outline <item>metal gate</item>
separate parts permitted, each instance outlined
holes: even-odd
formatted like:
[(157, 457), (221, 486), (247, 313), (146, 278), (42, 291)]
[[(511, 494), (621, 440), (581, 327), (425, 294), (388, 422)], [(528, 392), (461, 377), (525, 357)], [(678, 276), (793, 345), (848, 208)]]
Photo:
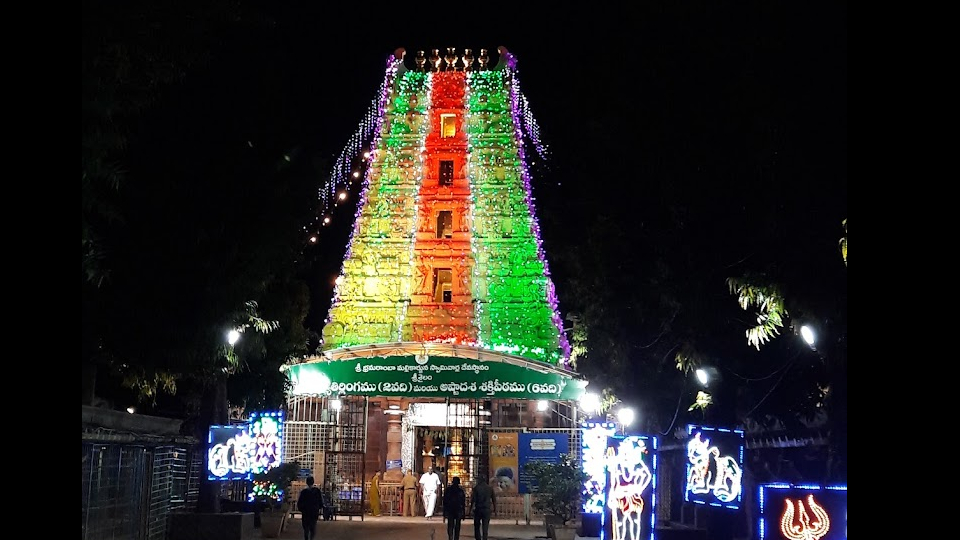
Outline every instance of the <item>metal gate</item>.
[(110, 442), (82, 441), (82, 540), (163, 540), (166, 534), (167, 518), (173, 512), (195, 507), (199, 488), (202, 454), (196, 446), (178, 445), (151, 446), (130, 436), (117, 436)]
[(332, 429), (330, 450), (325, 453), (323, 476), (323, 483), (336, 509), (337, 514), (350, 517), (359, 516), (363, 521), (366, 499), (364, 487), (366, 478), (365, 463), (368, 398), (360, 396), (347, 396), (339, 398), (339, 407), (334, 399), (327, 400), (331, 411)]

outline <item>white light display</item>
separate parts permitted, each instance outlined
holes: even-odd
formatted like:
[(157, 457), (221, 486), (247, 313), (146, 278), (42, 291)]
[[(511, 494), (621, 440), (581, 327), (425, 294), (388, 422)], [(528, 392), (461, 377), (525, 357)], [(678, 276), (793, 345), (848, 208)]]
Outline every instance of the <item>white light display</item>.
[(604, 504), (606, 492), (606, 452), (608, 438), (614, 435), (616, 430), (615, 423), (584, 423), (581, 428), (582, 446), (582, 466), (587, 478), (584, 484), (583, 497), (583, 512), (589, 514), (602, 514), (604, 510)]
[(644, 436), (617, 436), (615, 423), (582, 423), (581, 430), (583, 471), (587, 474), (583, 492), (583, 514), (601, 514), (601, 522), (609, 521), (612, 528), (612, 538), (616, 540), (638, 540), (645, 537), (653, 540), (655, 528), (655, 514), (656, 458), (657, 438)]
[[(736, 457), (722, 454), (718, 445), (711, 445), (711, 440), (703, 437), (701, 430), (690, 427), (692, 436), (687, 445), (688, 462), (686, 487), (687, 499), (691, 500), (690, 494), (695, 496), (691, 501), (703, 504), (715, 504), (737, 509), (742, 487), (742, 444), (738, 443), (740, 450), (740, 455)], [(727, 430), (717, 430), (717, 433), (727, 434), (742, 440), (742, 432)]]
[(211, 426), (208, 435), (208, 452), (207, 467), (209, 480), (249, 480), (253, 475), (277, 466), (281, 464), (281, 449), (283, 412), (253, 413), (247, 424), (227, 426)]
[(613, 539), (618, 540), (639, 540), (642, 532), (642, 518), (645, 506), (643, 494), (652, 481), (654, 476), (644, 459), (647, 450), (645, 441), (637, 437), (624, 437), (618, 444), (607, 449), (606, 465), (610, 475), (610, 484), (606, 504), (611, 508)]

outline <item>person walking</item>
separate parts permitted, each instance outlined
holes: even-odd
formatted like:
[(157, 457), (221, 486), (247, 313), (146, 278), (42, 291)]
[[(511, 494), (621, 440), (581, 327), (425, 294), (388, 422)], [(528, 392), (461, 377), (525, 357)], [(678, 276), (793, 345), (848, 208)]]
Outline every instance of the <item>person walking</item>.
[(418, 486), (418, 482), (417, 478), (410, 469), (407, 469), (401, 481), (402, 497), (402, 516), (408, 516), (412, 517), (417, 515), (417, 501), (418, 495), (417, 490)]
[(379, 468), (370, 480), (369, 497), (371, 512), (372, 516), (381, 516), (381, 507), (379, 487), (380, 475), (380, 471)]
[(316, 536), (316, 525), (323, 507), (323, 496), (321, 490), (315, 486), (315, 480), (313, 476), (308, 476), (306, 480), (307, 487), (299, 493), (297, 504), (297, 508), (301, 514), (301, 519), (304, 536), (304, 540), (313, 540)]
[(489, 525), (492, 514), (496, 512), (496, 495), (493, 489), (484, 477), (480, 477), (471, 492), (471, 503), (474, 519), (474, 536), (475, 540), (489, 540)]
[(419, 481), (424, 505), (425, 513), (427, 520), (431, 520), (434, 513), (437, 496), (437, 490), (441, 485), (439, 477), (432, 466), (421, 477)]
[(448, 540), (459, 540), (460, 536), (461, 522), (465, 515), (466, 496), (465, 492), (461, 486), (459, 477), (454, 477), (450, 486), (444, 491), (443, 502), (443, 514), (447, 521), (447, 528)]

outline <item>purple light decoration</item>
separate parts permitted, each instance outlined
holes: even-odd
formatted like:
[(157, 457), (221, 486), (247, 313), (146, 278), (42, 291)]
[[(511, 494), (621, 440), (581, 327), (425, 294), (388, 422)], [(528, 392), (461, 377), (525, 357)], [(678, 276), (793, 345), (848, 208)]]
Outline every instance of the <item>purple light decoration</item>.
[(525, 191), (524, 197), (527, 204), (531, 218), (531, 223), (537, 247), (538, 258), (543, 265), (545, 275), (548, 279), (547, 284), (547, 295), (548, 301), (553, 311), (552, 320), (559, 333), (560, 346), (563, 351), (562, 365), (566, 369), (570, 369), (569, 360), (571, 352), (571, 347), (567, 338), (563, 331), (563, 324), (559, 311), (559, 304), (553, 281), (550, 277), (550, 271), (543, 247), (532, 191), (531, 180), (522, 143), (524, 136), (522, 129), (519, 83), (515, 72), (516, 60), (514, 56), (501, 46), (500, 51), (507, 64), (510, 77), (509, 81), (510, 87), (512, 115), (515, 127), (515, 133), (518, 143), (517, 147), (521, 166), (521, 174)]
[[(391, 54), (387, 59), (384, 78), (381, 84), (374, 127), (375, 137), (368, 147), (373, 153), (379, 145), (381, 139), (380, 135), (389, 93), (402, 60)], [(370, 186), (370, 170), (369, 166), (365, 171), (363, 183), (355, 211), (353, 227), (345, 249), (345, 255), (338, 275), (343, 275), (343, 264), (350, 259), (354, 236), (359, 232), (361, 214), (365, 205)], [(331, 305), (335, 304), (339, 297), (339, 285), (335, 286), (333, 299)], [(325, 324), (330, 322), (329, 313), (325, 320)], [(338, 167), (342, 162), (343, 153), (341, 153), (341, 160), (337, 162)]]
[(349, 140), (342, 150), (334, 165), (330, 178), (319, 191), (321, 202), (321, 213), (326, 214), (335, 200), (337, 188), (341, 186), (349, 191), (351, 171), (351, 163), (362, 150), (364, 141), (369, 140), (374, 132), (378, 134), (382, 123), (384, 104), (383, 100), (390, 86), (398, 67), (403, 61), (392, 54), (388, 57), (386, 72), (379, 91), (379, 99), (373, 100), (356, 131), (352, 134)]

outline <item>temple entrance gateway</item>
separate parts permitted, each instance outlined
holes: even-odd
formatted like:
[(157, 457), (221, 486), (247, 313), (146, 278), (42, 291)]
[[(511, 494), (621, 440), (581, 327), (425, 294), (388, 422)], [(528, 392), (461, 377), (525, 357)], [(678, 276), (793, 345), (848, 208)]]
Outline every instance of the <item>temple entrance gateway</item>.
[[(445, 485), (456, 475), (469, 488), (481, 478), (491, 478), (491, 440), (499, 433), (553, 431), (569, 434), (571, 443), (578, 439), (576, 403), (586, 384), (573, 373), (510, 355), (447, 344), (414, 344), (362, 347), (339, 350), (286, 367), (293, 386), (288, 399), (287, 425), (284, 431), (284, 460), (299, 460), (305, 467), (312, 463), (318, 482), (337, 504), (341, 515), (362, 515), (369, 496), (364, 487), (376, 470), (382, 471), (381, 496), (387, 511), (398, 511), (402, 495), (396, 489), (405, 470), (410, 469), (418, 476), (433, 466)], [(517, 495), (518, 472), (515, 467), (500, 480), (505, 496)], [(414, 348), (418, 354), (405, 354), (408, 346)], [(495, 454), (505, 452), (494, 442)], [(516, 511), (522, 512), (522, 504), (516, 503)]]

